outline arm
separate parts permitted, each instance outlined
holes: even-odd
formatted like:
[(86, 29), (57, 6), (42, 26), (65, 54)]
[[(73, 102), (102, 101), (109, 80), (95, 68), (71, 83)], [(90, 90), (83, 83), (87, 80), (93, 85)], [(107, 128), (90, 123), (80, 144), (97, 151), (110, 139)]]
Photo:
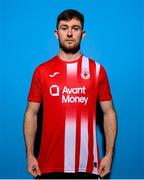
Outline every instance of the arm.
[(103, 177), (104, 176), (110, 172), (110, 171), (112, 160), (114, 148), (116, 138), (117, 130), (117, 125), (116, 114), (113, 105), (112, 101), (102, 101), (104, 102), (100, 102), (100, 105), (104, 115), (104, 129), (106, 144), (106, 153), (104, 157), (101, 162), (99, 170), (99, 175)]
[(24, 120), (24, 132), (25, 140), (27, 155), (28, 168), (28, 172), (32, 174), (32, 175), (36, 177), (36, 176), (41, 174), (40, 171), (39, 166), (38, 168), (38, 163), (35, 157), (34, 156), (34, 144), (35, 136), (37, 128), (37, 114), (39, 110), (40, 106), (40, 103), (28, 102), (27, 111), (26, 109)]

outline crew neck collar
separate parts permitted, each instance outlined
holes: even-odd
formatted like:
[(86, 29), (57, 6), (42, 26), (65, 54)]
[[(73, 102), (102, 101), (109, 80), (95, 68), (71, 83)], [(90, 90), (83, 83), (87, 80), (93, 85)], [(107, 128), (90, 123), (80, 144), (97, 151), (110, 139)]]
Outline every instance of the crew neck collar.
[(59, 55), (57, 55), (57, 59), (63, 63), (73, 63), (77, 62), (81, 60), (83, 55), (81, 54), (79, 58), (67, 61), (62, 59)]

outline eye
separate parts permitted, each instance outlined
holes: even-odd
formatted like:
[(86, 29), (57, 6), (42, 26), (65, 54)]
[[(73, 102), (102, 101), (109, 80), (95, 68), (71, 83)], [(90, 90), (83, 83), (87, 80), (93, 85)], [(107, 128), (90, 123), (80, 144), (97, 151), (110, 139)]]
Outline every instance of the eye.
[(79, 31), (80, 29), (80, 27), (73, 27), (74, 32), (75, 31)]
[(61, 27), (60, 29), (64, 31), (68, 30), (67, 29), (67, 27)]

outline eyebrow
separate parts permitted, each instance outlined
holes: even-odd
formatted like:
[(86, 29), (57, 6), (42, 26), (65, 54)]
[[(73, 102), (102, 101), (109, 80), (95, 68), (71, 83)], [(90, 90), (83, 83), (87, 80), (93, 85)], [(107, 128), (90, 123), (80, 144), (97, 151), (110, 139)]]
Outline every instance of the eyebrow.
[[(72, 27), (77, 27), (81, 28), (81, 26), (79, 25), (72, 25)], [(63, 26), (68, 27), (68, 25), (64, 24), (60, 25), (59, 27)]]

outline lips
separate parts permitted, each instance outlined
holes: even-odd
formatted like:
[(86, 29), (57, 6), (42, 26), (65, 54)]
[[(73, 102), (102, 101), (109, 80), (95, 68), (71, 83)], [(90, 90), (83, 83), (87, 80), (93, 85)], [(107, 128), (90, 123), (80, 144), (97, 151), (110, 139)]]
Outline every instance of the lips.
[(69, 44), (74, 44), (76, 42), (73, 40), (66, 40), (66, 43)]
[(66, 39), (66, 41), (71, 42), (75, 41), (72, 39)]

